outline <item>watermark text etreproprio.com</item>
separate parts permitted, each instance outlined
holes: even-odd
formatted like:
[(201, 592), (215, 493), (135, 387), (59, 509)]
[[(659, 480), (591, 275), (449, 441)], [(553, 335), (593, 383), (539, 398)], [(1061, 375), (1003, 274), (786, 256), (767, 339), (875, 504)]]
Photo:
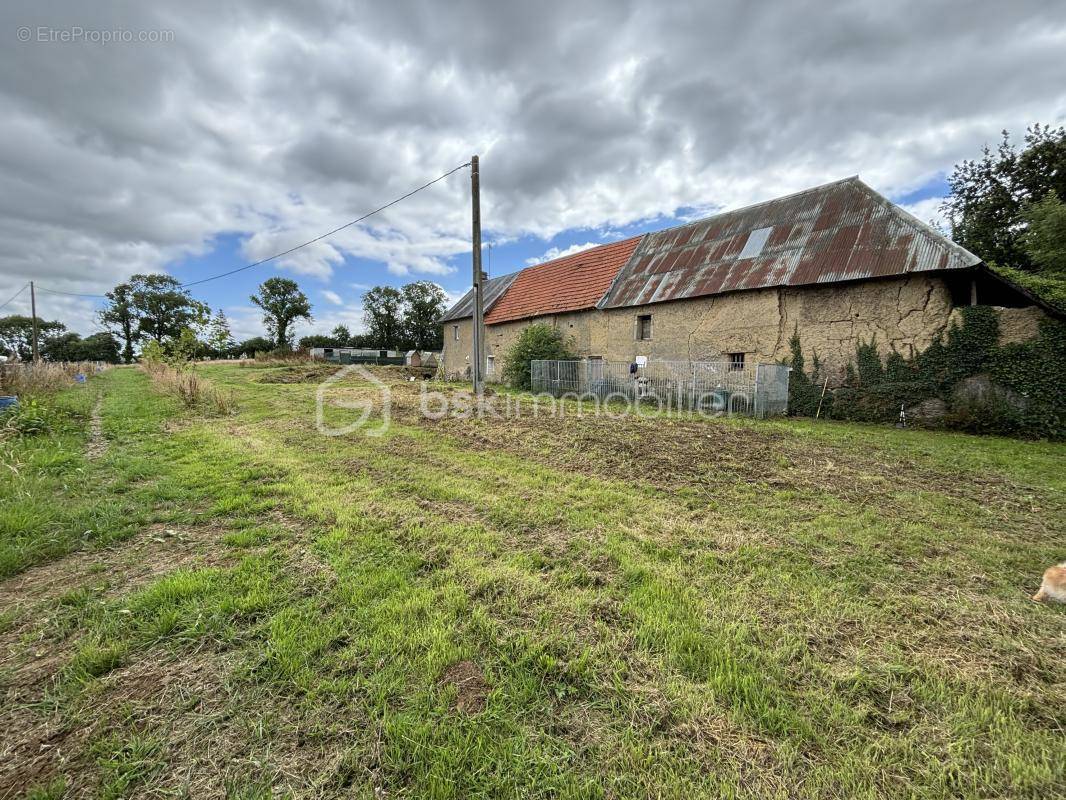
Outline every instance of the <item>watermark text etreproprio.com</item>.
[(135, 29), (115, 28), (103, 29), (78, 26), (63, 27), (39, 26), (19, 26), (15, 34), (20, 43), (78, 44), (85, 43), (91, 44), (172, 43), (176, 37), (174, 31), (169, 29)]

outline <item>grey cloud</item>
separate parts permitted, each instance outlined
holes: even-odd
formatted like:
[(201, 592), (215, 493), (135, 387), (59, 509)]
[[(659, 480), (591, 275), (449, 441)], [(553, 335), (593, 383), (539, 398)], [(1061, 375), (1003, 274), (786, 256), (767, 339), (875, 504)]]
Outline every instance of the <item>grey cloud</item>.
[[(1066, 38), (1066, 8), (1056, 2), (843, 3), (705, 3), (621, 2), (455, 3), (217, 2), (194, 0), (171, 6), (129, 2), (69, 2), (13, 2), (0, 13), (0, 188), (0, 301), (31, 276), (69, 291), (100, 291), (133, 271), (164, 268), (175, 257), (203, 251), (220, 232), (238, 233), (249, 256), (359, 215), (480, 152), (483, 159), (485, 221), (496, 239), (581, 227), (600, 231), (688, 207), (734, 206), (857, 172), (889, 193), (914, 188), (1008, 129), (1020, 132), (1030, 121), (1061, 122), (1066, 115), (1060, 53)], [(282, 265), (301, 274), (329, 276), (340, 253), (378, 259), (398, 274), (445, 275), (448, 257), (466, 252), (469, 226), (465, 176), (460, 175)], [(18, 43), (14, 32), (20, 26), (174, 31), (174, 41), (157, 44)], [(65, 308), (88, 324), (88, 306), (72, 299)]]

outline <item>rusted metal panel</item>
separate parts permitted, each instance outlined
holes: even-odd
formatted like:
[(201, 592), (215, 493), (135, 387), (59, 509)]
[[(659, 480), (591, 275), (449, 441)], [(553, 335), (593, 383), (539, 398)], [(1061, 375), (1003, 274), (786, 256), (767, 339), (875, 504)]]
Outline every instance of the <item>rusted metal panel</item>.
[[(979, 265), (980, 259), (902, 210), (855, 177), (660, 232), (646, 234), (599, 306), (607, 309), (750, 289), (829, 283), (901, 275), (914, 272), (965, 269)], [(762, 228), (772, 229), (761, 251), (754, 258), (738, 258), (751, 232)]]

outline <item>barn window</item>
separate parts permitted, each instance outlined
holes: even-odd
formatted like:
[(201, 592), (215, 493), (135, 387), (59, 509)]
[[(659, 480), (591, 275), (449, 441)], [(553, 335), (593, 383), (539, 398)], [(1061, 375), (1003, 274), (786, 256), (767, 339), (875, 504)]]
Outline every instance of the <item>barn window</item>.
[(651, 314), (646, 315), (639, 315), (637, 318), (637, 339), (642, 341), (651, 340), (652, 336)]
[(492, 355), (487, 355), (487, 361), (486, 376), (494, 376), (495, 370), (495, 357)]
[(772, 230), (772, 227), (766, 227), (751, 231), (738, 257), (740, 259), (754, 258), (760, 255), (767, 241)]
[(729, 368), (733, 371), (742, 371), (745, 366), (745, 353), (741, 352), (728, 353), (729, 361)]
[(460, 341), (459, 329), (459, 325), (453, 325), (453, 335), (454, 341)]

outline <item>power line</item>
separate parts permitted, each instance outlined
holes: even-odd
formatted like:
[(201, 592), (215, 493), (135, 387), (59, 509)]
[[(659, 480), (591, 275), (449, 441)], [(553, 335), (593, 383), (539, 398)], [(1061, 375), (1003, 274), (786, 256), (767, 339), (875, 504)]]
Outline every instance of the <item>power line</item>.
[(0, 304), (0, 309), (2, 309), (11, 303), (29, 287), (29, 283), (28, 282), (6, 301), (2, 304)]
[[(241, 267), (212, 276), (181, 284), (179, 288), (186, 288), (222, 278), (250, 269), (275, 260), (322, 240), (356, 224), (395, 205), (425, 189), (443, 180), (458, 171), (470, 166), (472, 162), (467, 162), (452, 169), (436, 178), (356, 219), (350, 221), (316, 237), (285, 250)], [(48, 289), (37, 286), (39, 290), (55, 294), (79, 297), (100, 298), (105, 298), (107, 295), (67, 292)]]
[(67, 291), (54, 290), (39, 286), (37, 286), (36, 289), (47, 293), (59, 295), (79, 297), (98, 298), (106, 298), (107, 295), (83, 293), (65, 292)]
[(470, 161), (458, 166), (438, 177), (378, 208), (360, 217), (312, 239), (281, 252), (239, 268), (213, 276), (183, 284), (180, 288), (185, 288), (221, 278), (267, 263), (289, 254), (297, 250), (315, 243), (387, 209), (442, 180), (463, 168), (470, 166)]

